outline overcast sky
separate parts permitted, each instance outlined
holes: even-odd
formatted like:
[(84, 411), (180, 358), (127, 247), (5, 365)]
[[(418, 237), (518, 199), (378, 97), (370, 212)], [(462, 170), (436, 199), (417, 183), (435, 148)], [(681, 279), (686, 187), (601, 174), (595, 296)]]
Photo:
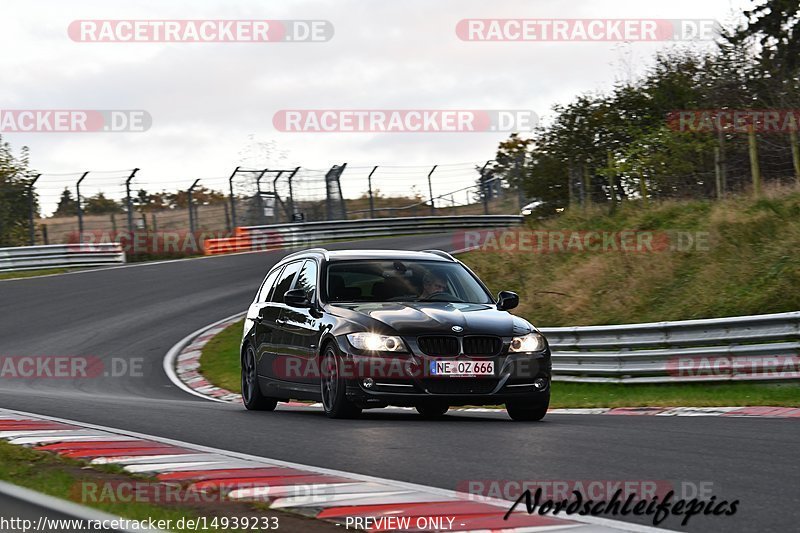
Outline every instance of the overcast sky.
[[(463, 42), (456, 37), (455, 24), (463, 18), (633, 18), (737, 20), (748, 0), (594, 1), (584, 0), (450, 1), (368, 0), (160, 0), (156, 1), (4, 0), (0, 20), (0, 109), (143, 109), (152, 116), (152, 127), (145, 133), (3, 133), (15, 149), (29, 145), (34, 169), (49, 174), (41, 179), (46, 211), (52, 193), (74, 177), (53, 175), (91, 170), (86, 187), (106, 187), (119, 194), (122, 172), (98, 173), (140, 167), (137, 183), (152, 190), (184, 188), (199, 176), (207, 185), (220, 187), (234, 166), (241, 163), (322, 169), (348, 161), (353, 178), (367, 173), (371, 165), (417, 166), (423, 181), (427, 165), (442, 164), (444, 188), (471, 183), (470, 163), (490, 159), (506, 133), (282, 133), (273, 129), (272, 115), (280, 109), (530, 109), (546, 118), (553, 103), (565, 103), (581, 92), (601, 90), (643, 71), (657, 50), (675, 44), (635, 42)], [(79, 43), (68, 39), (67, 26), (76, 19), (320, 19), (332, 22), (336, 35), (326, 43)], [(376, 175), (378, 188), (409, 187), (411, 181), (401, 183), (389, 173)], [(274, 142), (273, 157), (254, 146), (254, 142)]]

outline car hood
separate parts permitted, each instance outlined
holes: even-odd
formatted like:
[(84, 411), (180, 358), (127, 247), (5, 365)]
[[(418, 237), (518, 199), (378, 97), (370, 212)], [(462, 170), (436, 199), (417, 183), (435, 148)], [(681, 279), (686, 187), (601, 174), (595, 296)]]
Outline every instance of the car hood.
[(520, 335), (531, 332), (534, 328), (529, 322), (506, 311), (500, 311), (492, 304), (480, 304), (437, 302), (397, 302), (338, 304), (331, 307), (331, 311), (349, 321), (363, 326), (365, 330), (413, 336), (427, 334), (454, 334), (453, 326), (461, 327), (465, 335), (476, 334), (505, 336)]

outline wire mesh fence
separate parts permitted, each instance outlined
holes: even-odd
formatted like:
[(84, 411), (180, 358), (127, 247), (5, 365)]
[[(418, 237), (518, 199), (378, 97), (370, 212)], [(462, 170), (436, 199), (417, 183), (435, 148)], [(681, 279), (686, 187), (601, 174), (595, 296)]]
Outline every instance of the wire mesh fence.
[[(221, 236), (232, 234), (235, 227), (294, 222), (416, 216), (497, 214), (518, 214), (528, 199), (503, 172), (483, 161), (424, 165), (336, 165), (330, 168), (291, 167), (262, 169), (237, 167), (228, 175), (189, 179), (140, 173), (133, 169), (38, 175), (28, 186), (34, 231), (26, 243), (17, 234), (16, 241), (5, 245), (36, 244), (58, 244), (91, 240), (113, 240), (136, 233), (183, 232)], [(618, 175), (612, 196), (609, 178), (588, 167), (564, 168), (564, 180), (555, 186), (577, 204), (642, 197), (641, 181), (645, 180), (648, 199), (709, 198), (750, 190), (760, 184), (800, 180), (800, 150), (788, 136), (761, 134), (749, 137), (745, 135), (721, 135), (717, 150), (698, 153), (691, 169), (674, 175), (663, 173), (657, 179)], [(538, 176), (525, 174), (522, 182), (533, 191)], [(0, 187), (7, 188), (7, 181), (0, 181)]]
[[(118, 240), (123, 234), (189, 231), (222, 235), (232, 233), (235, 227), (292, 222), (334, 220), (352, 218), (469, 214), (512, 214), (520, 211), (516, 196), (507, 194), (506, 188), (490, 184), (481, 186), (477, 163), (461, 163), (452, 165), (439, 165), (432, 174), (431, 167), (416, 166), (352, 167), (343, 164), (324, 169), (295, 168), (273, 169), (254, 169), (237, 167), (230, 175), (196, 178), (191, 180), (139, 174), (133, 169), (39, 175), (34, 186), (36, 198), (33, 244), (57, 244), (84, 241)], [(481, 190), (494, 191), (490, 202), (482, 202)]]

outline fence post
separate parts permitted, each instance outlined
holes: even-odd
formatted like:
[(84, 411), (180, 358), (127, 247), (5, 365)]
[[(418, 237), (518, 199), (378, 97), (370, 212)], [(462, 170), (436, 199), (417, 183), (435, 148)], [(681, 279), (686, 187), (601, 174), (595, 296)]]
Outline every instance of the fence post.
[(790, 139), (793, 163), (795, 174), (796, 181), (799, 186), (800, 184), (800, 146), (798, 143), (798, 136), (796, 126), (790, 130)]
[(30, 246), (35, 245), (35, 234), (34, 217), (35, 213), (34, 190), (34, 185), (41, 175), (42, 174), (36, 174), (32, 179), (28, 187), (29, 220), (29, 242)]
[(484, 214), (489, 215), (489, 196), (488, 185), (486, 182), (485, 174), (485, 170), (488, 165), (493, 160), (488, 160), (481, 169), (480, 173), (481, 193), (483, 202), (484, 210)]
[[(326, 216), (327, 220), (347, 220), (346, 205), (341, 190), (340, 178), (348, 163), (344, 163), (340, 166), (334, 164), (326, 174), (325, 178), (326, 188)], [(334, 201), (338, 204), (334, 207)]]
[(291, 214), (290, 221), (294, 221), (295, 210), (295, 206), (293, 196), (293, 185), (292, 181), (295, 175), (297, 174), (301, 167), (296, 167), (290, 174), (287, 179), (289, 188), (289, 209)]
[(715, 181), (716, 197), (719, 201), (722, 197), (722, 184), (721, 161), (721, 151), (719, 145), (714, 148), (715, 174)]
[(89, 171), (85, 171), (76, 184), (77, 205), (77, 209), (79, 229), (79, 242), (82, 242), (83, 224), (83, 215), (81, 198), (80, 189), (80, 185), (87, 175), (88, 175)]
[[(262, 192), (261, 185), (261, 181), (264, 176), (269, 170), (268, 168), (264, 168), (259, 174), (256, 178), (257, 191), (256, 198), (256, 204), (258, 212), (255, 220), (256, 224), (263, 224), (265, 219), (264, 214), (264, 208)], [(273, 180), (273, 193), (275, 190), (275, 184)], [(251, 224), (254, 222), (251, 220), (246, 224)], [(248, 219), (252, 218), (248, 214)]]
[(753, 193), (755, 197), (759, 197), (761, 192), (761, 174), (758, 156), (757, 138), (754, 127), (750, 126), (748, 129), (748, 144), (752, 179), (753, 189)]
[(582, 166), (582, 175), (584, 195), (584, 207), (589, 207), (592, 203), (592, 184), (590, 172), (588, 163), (589, 163), (588, 159)]
[(374, 211), (374, 202), (372, 184), (372, 177), (376, 170), (377, 170), (378, 166), (376, 164), (368, 176), (368, 186), (369, 200), (370, 218), (375, 218)]
[(430, 171), (427, 177), (429, 189), (430, 207), (430, 214), (433, 215), (435, 214), (435, 207), (432, 186), (432, 181), (431, 177), (438, 165), (434, 165)]
[(717, 145), (714, 150), (715, 162), (715, 174), (716, 180), (717, 198), (719, 199), (723, 198), (726, 192), (726, 183), (727, 179), (726, 175), (727, 171), (726, 166), (726, 155), (724, 143), (725, 138), (722, 129), (718, 133)]
[(114, 212), (110, 212), (110, 216), (112, 227), (112, 233), (116, 234), (117, 230), (116, 217)]
[[(289, 208), (288, 203), (283, 203), (280, 199), (280, 197), (277, 191), (277, 183), (280, 178), (285, 171), (281, 170), (272, 172), (277, 172), (276, 176), (273, 180), (272, 185), (272, 192), (275, 199), (275, 205), (273, 209), (273, 217), (275, 222), (278, 222), (278, 203), (280, 205), (287, 217), (287, 221), (291, 223), (291, 213), (289, 212)], [(259, 204), (261, 206), (262, 210), (261, 216), (263, 217), (263, 205), (260, 201)]]
[(568, 206), (570, 209), (573, 205), (575, 200), (575, 196), (573, 188), (573, 183), (575, 179), (575, 168), (574, 163), (572, 158), (568, 158), (568, 178), (567, 182), (568, 188)]
[(616, 208), (616, 193), (617, 195), (615, 179), (616, 178), (615, 173), (616, 172), (614, 159), (611, 151), (607, 151), (607, 166), (609, 174), (609, 181), (611, 197), (611, 212), (613, 213)]
[(260, 198), (262, 192), (260, 182), (261, 184), (261, 179), (262, 179), (266, 172), (268, 172), (268, 169), (264, 168), (257, 177), (256, 180), (257, 190), (257, 194)]
[(41, 224), (42, 235), (44, 244), (47, 245), (49, 244), (48, 234), (47, 229), (47, 225), (45, 224)]
[(187, 197), (189, 216), (190, 232), (193, 234), (195, 230), (195, 224), (193, 211), (192, 204), (192, 196), (193, 190), (201, 179), (196, 179), (192, 185), (187, 192)]
[(231, 211), (231, 222), (232, 232), (237, 223), (236, 219), (235, 198), (233, 184), (233, 180), (235, 176), (238, 172), (241, 167), (237, 166), (229, 178), (230, 201)]
[(640, 174), (639, 179), (640, 189), (640, 193), (642, 197), (644, 207), (648, 205), (647, 188), (646, 180), (643, 174)]
[(129, 176), (126, 180), (125, 184), (126, 188), (126, 195), (127, 217), (128, 230), (131, 234), (133, 231), (133, 223), (132, 204), (130, 186), (131, 181), (139, 170), (139, 168), (134, 168)]

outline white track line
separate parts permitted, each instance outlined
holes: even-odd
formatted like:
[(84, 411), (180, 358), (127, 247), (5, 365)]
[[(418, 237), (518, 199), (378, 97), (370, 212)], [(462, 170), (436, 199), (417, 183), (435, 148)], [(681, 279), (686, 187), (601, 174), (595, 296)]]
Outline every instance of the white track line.
[[(193, 450), (203, 455), (210, 454), (222, 456), (220, 459), (231, 464), (246, 464), (250, 466), (275, 466), (298, 469), (312, 473), (348, 478), (356, 481), (390, 487), (402, 499), (404, 494), (409, 492), (433, 496), (447, 500), (462, 500), (470, 495), (451, 490), (360, 474), (267, 458), (185, 442), (167, 438), (55, 417), (10, 409), (3, 409), (3, 413), (8, 413), (18, 416), (54, 421), (90, 429), (147, 440)], [(648, 533), (663, 532), (668, 530), (597, 517), (571, 515), (558, 518), (574, 522), (639, 533)], [(480, 497), (480, 502), (507, 509), (511, 501)], [(178, 466), (172, 464), (144, 465), (152, 468), (144, 471), (155, 471), (165, 466), (171, 470)], [(193, 456), (187, 455), (187, 459)], [(180, 463), (184, 466), (188, 463)]]
[(207, 331), (222, 323), (245, 315), (245, 313), (238, 313), (201, 328), (190, 334), (185, 337), (171, 348), (164, 357), (162, 366), (166, 374), (170, 381), (182, 390), (193, 395), (204, 399), (227, 404), (231, 403), (224, 400), (203, 394), (188, 386), (177, 375), (175, 369), (175, 362), (181, 351), (195, 339)]

